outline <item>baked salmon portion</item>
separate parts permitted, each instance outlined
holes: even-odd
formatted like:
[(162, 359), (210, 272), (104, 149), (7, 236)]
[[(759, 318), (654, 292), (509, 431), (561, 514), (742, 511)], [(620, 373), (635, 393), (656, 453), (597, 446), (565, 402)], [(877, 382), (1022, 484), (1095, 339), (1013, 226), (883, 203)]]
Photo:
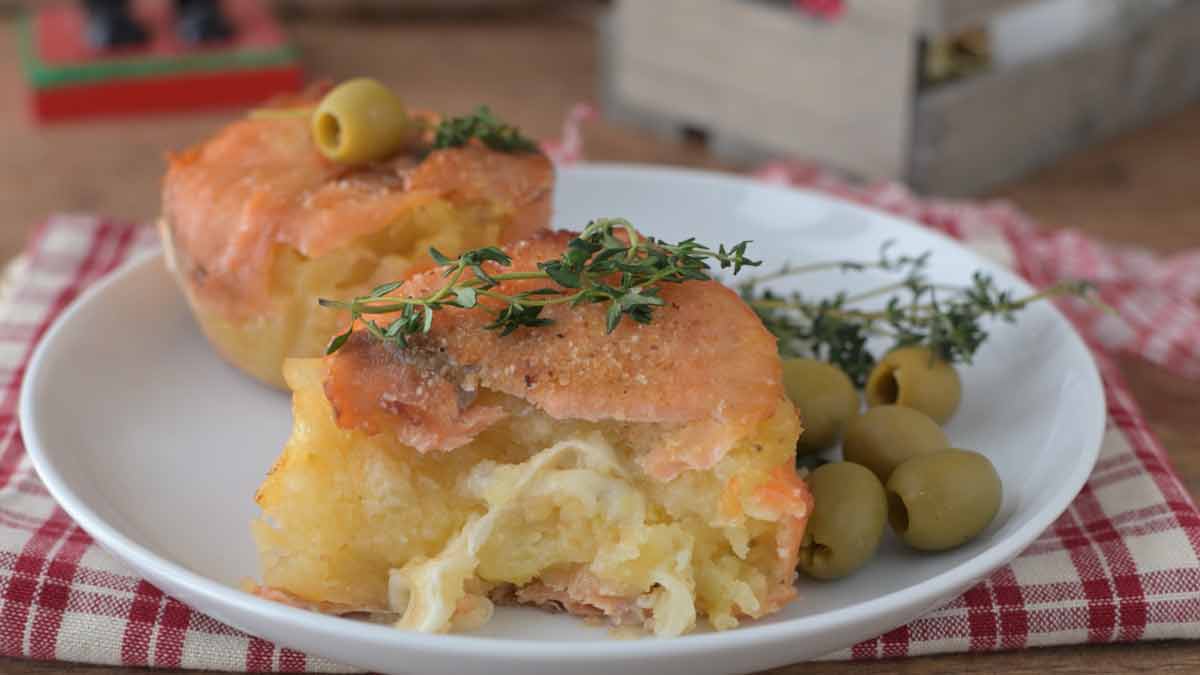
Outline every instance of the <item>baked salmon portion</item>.
[(522, 239), (548, 226), (555, 175), (550, 161), (539, 152), (500, 152), (473, 141), (459, 147), (432, 149), (433, 131), (440, 118), (427, 112), (412, 115), (422, 130), (396, 155), (362, 166), (346, 166), (326, 160), (311, 138), (308, 111), (319, 99), (319, 92), (275, 104), (268, 112), (234, 121), (204, 142), (171, 155), (163, 186), (160, 231), (170, 263), (207, 337), (227, 360), (266, 383), (284, 387), (280, 367), (286, 356), (317, 356), (343, 317), (316, 307), (317, 296), (352, 296), (385, 281), (404, 277), (431, 264), (426, 252), (432, 246), (451, 255), (463, 250)]
[[(693, 629), (702, 618), (719, 630), (775, 612), (794, 598), (795, 567), (813, 499), (793, 466), (801, 421), (785, 394), (775, 340), (736, 294), (713, 280), (661, 285), (662, 300), (649, 323), (624, 322), (606, 335), (604, 305), (550, 305), (541, 314), (551, 325), (521, 327), (508, 334), (484, 328), (493, 319), (494, 298), (479, 296), (484, 308), (447, 307), (434, 313), (429, 331), (409, 337), (404, 348), (356, 328), (337, 352), (322, 358), (288, 360), (284, 373), (293, 392), (294, 427), (291, 438), (255, 497), (263, 513), (252, 525), (262, 564), (262, 595), (319, 611), (388, 614), (397, 627), (425, 631), (464, 630), (485, 622), (497, 602), (535, 605), (673, 637)], [(538, 262), (560, 257), (573, 233), (543, 233), (503, 248), (512, 260), (505, 273), (534, 272)], [(440, 268), (413, 276), (392, 295), (422, 298), (446, 283)], [(547, 280), (506, 280), (490, 290), (504, 296), (547, 286)]]

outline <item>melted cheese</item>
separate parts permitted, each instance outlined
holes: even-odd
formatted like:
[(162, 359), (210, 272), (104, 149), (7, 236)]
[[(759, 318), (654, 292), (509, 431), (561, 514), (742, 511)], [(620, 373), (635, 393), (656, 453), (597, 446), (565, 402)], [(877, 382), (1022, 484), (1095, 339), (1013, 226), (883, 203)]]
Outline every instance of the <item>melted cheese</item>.
[(689, 631), (704, 617), (721, 630), (777, 610), (793, 596), (794, 558), (808, 508), (792, 463), (798, 425), (793, 408), (782, 400), (775, 415), (740, 442), (710, 470), (692, 470), (666, 482), (647, 473), (641, 459), (658, 446), (663, 433), (651, 425), (556, 420), (525, 404), (485, 390), (486, 404), (503, 406), (509, 415), (468, 444), (449, 452), (421, 453), (389, 436), (339, 428), (321, 386), (324, 370), (320, 361), (289, 361), (296, 424), (285, 451), (257, 495), (264, 514), (253, 526), (262, 557), (264, 586), (302, 604), (336, 612), (365, 608), (390, 615), (400, 629), (457, 632), (481, 625), (492, 615), (492, 599), (560, 607), (666, 637)]
[[(495, 534), (498, 522), (508, 512), (521, 507), (523, 498), (535, 496), (575, 500), (586, 510), (629, 533), (645, 525), (646, 499), (631, 483), (613, 447), (598, 434), (589, 437), (561, 441), (517, 465), (498, 465), (489, 461), (479, 463), (466, 478), (465, 491), (487, 502), (487, 512), (469, 521), (435, 558), (414, 561), (389, 573), (389, 599), (392, 611), (402, 614), (396, 627), (427, 632), (442, 632), (457, 626), (456, 611), (461, 607), (491, 606), (486, 596), (470, 594), (466, 587), (478, 568), (480, 548)], [(651, 574), (657, 587), (649, 597), (655, 634), (665, 636), (681, 634), (695, 625), (694, 584), (688, 579), (692, 550), (687, 546)], [(613, 551), (620, 555), (622, 546)]]

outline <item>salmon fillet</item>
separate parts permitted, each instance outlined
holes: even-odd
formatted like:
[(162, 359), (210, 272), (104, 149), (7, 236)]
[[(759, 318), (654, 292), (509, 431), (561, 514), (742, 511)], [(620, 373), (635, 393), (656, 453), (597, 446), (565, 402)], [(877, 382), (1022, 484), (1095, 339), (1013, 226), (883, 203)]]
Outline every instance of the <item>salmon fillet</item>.
[[(549, 305), (541, 315), (555, 322), (549, 327), (520, 329), (506, 336), (484, 328), (493, 315), (478, 309), (449, 308), (436, 312), (429, 333), (409, 339), (409, 348), (397, 351), (361, 331), (331, 358), (326, 392), (342, 426), (355, 426), (373, 434), (385, 428), (418, 451), (450, 450), (467, 442), (503, 414), (472, 399), (479, 387), (523, 399), (556, 419), (607, 420), (663, 423), (680, 426), (677, 435), (661, 452), (645, 460), (649, 469), (666, 480), (688, 468), (709, 468), (748, 429), (771, 416), (784, 393), (781, 366), (774, 339), (746, 304), (733, 291), (713, 280), (664, 285), (661, 296), (667, 304), (657, 309), (650, 324), (625, 321), (611, 334), (605, 334), (604, 305)], [(488, 262), (490, 273), (536, 271), (538, 262), (557, 258), (576, 233), (564, 231), (539, 235), (504, 248), (513, 261), (507, 268)], [(433, 293), (446, 282), (437, 268), (413, 277), (394, 293), (399, 296), (418, 297)], [(541, 279), (504, 281), (494, 290), (509, 295), (553, 284)], [(496, 306), (496, 300), (481, 298), (481, 305)]]

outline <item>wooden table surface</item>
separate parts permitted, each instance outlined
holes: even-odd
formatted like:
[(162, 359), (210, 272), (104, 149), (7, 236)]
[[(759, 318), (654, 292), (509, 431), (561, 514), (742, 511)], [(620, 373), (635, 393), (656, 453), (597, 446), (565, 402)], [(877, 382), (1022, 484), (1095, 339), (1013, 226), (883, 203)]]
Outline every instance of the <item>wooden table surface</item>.
[[(556, 137), (564, 114), (573, 102), (593, 98), (596, 79), (596, 42), (589, 10), (576, 8), (548, 16), (461, 21), (408, 21), (395, 24), (335, 24), (300, 21), (291, 25), (313, 76), (339, 78), (368, 73), (391, 82), (412, 104), (462, 112), (484, 101), (538, 137)], [(88, 122), (39, 129), (27, 121), (19, 91), (22, 86), (11, 30), (0, 34), (0, 110), (0, 261), (18, 253), (30, 227), (52, 212), (74, 209), (148, 221), (156, 213), (164, 150), (194, 142), (237, 113), (228, 112), (130, 120)], [(1010, 199), (1049, 227), (1070, 226), (1116, 241), (1133, 243), (1166, 253), (1200, 245), (1200, 104), (1148, 128), (1113, 140), (1070, 157), (993, 195)], [(804, 673), (1062, 673), (1200, 673), (1200, 643), (1161, 643), (1120, 646), (1055, 648), (990, 655), (954, 655), (875, 663), (796, 665), (773, 672), (797, 675)], [(1151, 425), (1170, 453), (1193, 496), (1200, 493), (1200, 385), (1132, 359), (1124, 359), (1122, 367)], [(665, 142), (644, 133), (597, 120), (585, 130), (589, 158), (664, 163), (728, 169), (698, 146)], [(0, 659), (0, 674), (64, 672), (93, 675), (134, 672), (138, 670)]]

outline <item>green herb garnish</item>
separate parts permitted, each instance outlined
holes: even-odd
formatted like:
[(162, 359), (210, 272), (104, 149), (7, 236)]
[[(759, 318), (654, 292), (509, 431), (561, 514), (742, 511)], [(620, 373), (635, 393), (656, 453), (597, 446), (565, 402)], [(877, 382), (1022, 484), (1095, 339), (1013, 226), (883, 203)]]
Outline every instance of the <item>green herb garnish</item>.
[[(889, 241), (874, 262), (837, 261), (799, 266), (783, 266), (779, 271), (747, 281), (738, 287), (743, 298), (756, 312), (770, 331), (777, 337), (780, 354), (786, 357), (809, 356), (830, 362), (845, 371), (856, 384), (862, 386), (877, 360), (868, 343), (873, 338), (882, 338), (891, 344), (884, 351), (903, 346), (921, 345), (949, 363), (968, 363), (989, 335), (980, 323), (983, 318), (997, 318), (1013, 323), (1016, 313), (1035, 301), (1060, 296), (1089, 297), (1093, 285), (1083, 281), (1065, 281), (1023, 298), (998, 289), (990, 276), (976, 271), (969, 286), (961, 287), (931, 283), (925, 273), (930, 254), (891, 256)], [(901, 274), (901, 280), (854, 295), (841, 292), (826, 298), (810, 298), (797, 291), (783, 296), (761, 286), (770, 281), (816, 271), (839, 270), (845, 272), (872, 269)], [(856, 308), (857, 303), (891, 294), (883, 308), (870, 310)]]
[(443, 120), (436, 129), (432, 149), (439, 149), (464, 146), (473, 138), (477, 138), (488, 147), (494, 150), (513, 153), (538, 151), (537, 143), (521, 134), (517, 127), (504, 123), (495, 117), (487, 106), (481, 106), (471, 115)]
[[(351, 312), (351, 327), (331, 340), (325, 353), (337, 352), (350, 337), (354, 321), (372, 315), (399, 313), (399, 317), (384, 326), (373, 319), (363, 321), (368, 333), (383, 341), (405, 348), (408, 337), (430, 331), (434, 312), (450, 306), (487, 312), (494, 318), (486, 327), (506, 335), (521, 327), (542, 327), (553, 322), (540, 314), (549, 305), (607, 304), (605, 331), (611, 334), (625, 317), (642, 324), (651, 323), (655, 309), (666, 302), (658, 295), (662, 284), (712, 279), (709, 273), (711, 262), (736, 274), (743, 268), (762, 264), (745, 257), (746, 241), (727, 249), (723, 245), (713, 250), (690, 238), (673, 245), (641, 234), (627, 220), (616, 218), (591, 221), (557, 259), (540, 262), (536, 271), (502, 272), (484, 269), (487, 262), (501, 268), (510, 266), (512, 261), (500, 248), (488, 247), (468, 251), (453, 259), (431, 248), (430, 255), (444, 271), (445, 285), (428, 295), (412, 298), (388, 296), (401, 287), (401, 282), (386, 283), (350, 301), (320, 299), (321, 306), (346, 310)], [(544, 280), (553, 284), (511, 295), (494, 290), (501, 282), (511, 280)], [(479, 299), (487, 297), (498, 302), (481, 304)]]

